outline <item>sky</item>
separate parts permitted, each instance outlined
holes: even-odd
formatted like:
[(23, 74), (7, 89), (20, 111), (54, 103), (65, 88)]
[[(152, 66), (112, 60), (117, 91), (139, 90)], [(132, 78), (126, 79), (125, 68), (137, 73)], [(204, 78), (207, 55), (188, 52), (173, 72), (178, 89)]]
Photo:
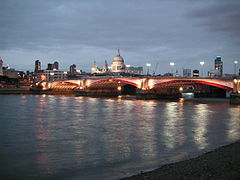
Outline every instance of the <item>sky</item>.
[(200, 60), (205, 62), (203, 67), (204, 73), (210, 70), (214, 69), (214, 60), (216, 56), (222, 56), (224, 67), (224, 73), (233, 73), (234, 69), (234, 61), (238, 60), (238, 68), (240, 65), (240, 0), (234, 0), (146, 0), (50, 0), (0, 0), (0, 53), (5, 65), (9, 64), (13, 69), (34, 71), (34, 61), (38, 59), (41, 61), (43, 70), (46, 68), (48, 63), (59, 62), (60, 69), (68, 70), (70, 65), (76, 64), (77, 68), (89, 72), (94, 60), (101, 69), (105, 59), (110, 65), (119, 47), (121, 55), (124, 59), (125, 63), (134, 66), (142, 66), (146, 69), (146, 63), (151, 63), (151, 72), (156, 71), (156, 74), (162, 74), (173, 71), (169, 64), (174, 61), (175, 65), (173, 68), (181, 72), (183, 68), (196, 69), (201, 69)]

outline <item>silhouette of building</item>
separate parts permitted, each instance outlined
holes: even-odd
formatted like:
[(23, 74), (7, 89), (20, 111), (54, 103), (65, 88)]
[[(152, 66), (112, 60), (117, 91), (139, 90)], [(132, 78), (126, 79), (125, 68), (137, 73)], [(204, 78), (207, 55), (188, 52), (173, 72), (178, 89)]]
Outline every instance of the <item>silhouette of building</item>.
[(199, 77), (199, 70), (193, 70), (193, 77)]
[(53, 69), (59, 70), (59, 64), (56, 60), (53, 64)]
[(59, 70), (59, 64), (56, 60), (53, 64), (49, 63), (48, 62), (47, 70)]
[(36, 60), (35, 63), (35, 71), (33, 72), (39, 72), (41, 69), (41, 62), (38, 60)]
[(183, 69), (183, 77), (191, 77), (191, 69)]
[(74, 64), (72, 65), (71, 65), (69, 70), (70, 74), (75, 74), (77, 72), (76, 65)]
[(2, 68), (3, 62), (0, 56), (0, 76), (3, 76), (3, 72)]
[(221, 57), (222, 56), (217, 56), (215, 59), (215, 68), (213, 68), (219, 72), (215, 74), (218, 74), (220, 76), (224, 75), (223, 74), (223, 63)]

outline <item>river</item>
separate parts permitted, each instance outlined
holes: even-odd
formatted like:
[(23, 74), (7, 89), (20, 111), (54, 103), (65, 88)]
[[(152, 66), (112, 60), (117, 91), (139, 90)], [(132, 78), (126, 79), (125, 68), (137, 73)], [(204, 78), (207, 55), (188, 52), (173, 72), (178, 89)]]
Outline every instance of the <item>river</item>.
[(240, 139), (240, 106), (230, 105), (227, 99), (202, 99), (188, 101), (181, 99), (176, 101), (158, 100), (136, 100), (132, 98), (99, 98), (44, 95), (0, 95), (0, 179), (107, 179), (115, 179), (155, 168), (167, 163), (174, 162), (196, 156), (213, 149)]

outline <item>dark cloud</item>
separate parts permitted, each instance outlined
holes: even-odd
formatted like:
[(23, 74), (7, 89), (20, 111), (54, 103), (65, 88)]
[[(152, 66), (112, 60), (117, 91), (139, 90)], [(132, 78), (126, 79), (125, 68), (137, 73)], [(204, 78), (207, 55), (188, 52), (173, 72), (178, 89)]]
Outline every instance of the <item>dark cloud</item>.
[(220, 32), (227, 33), (232, 36), (238, 36), (238, 40), (240, 40), (240, 25), (239, 21), (240, 17), (240, 1), (235, 0), (232, 0), (228, 1), (214, 1), (216, 2), (210, 4), (209, 6), (195, 10), (189, 13), (189, 15), (193, 18), (199, 19), (200, 21), (199, 25), (207, 27), (210, 31), (215, 32)]
[(174, 0), (169, 1), (163, 0), (154, 0), (150, 1), (140, 0), (124, 0), (120, 1), (110, 0), (101, 0), (83, 1), (73, 0), (69, 1), (65, 0), (43, 0), (39, 1), (25, 0), (0, 0), (0, 55), (12, 63), (17, 65), (19, 56), (22, 58), (22, 66), (28, 66), (34, 59), (38, 58), (43, 59), (45, 64), (51, 59), (58, 59), (66, 67), (71, 64), (75, 63), (90, 69), (91, 64), (94, 59), (100, 62), (106, 59), (110, 62), (115, 53), (115, 49), (120, 47), (127, 63), (137, 65), (144, 65), (148, 60), (154, 64), (158, 61), (161, 63), (160, 71), (166, 71), (169, 67), (168, 62), (173, 60), (182, 67), (197, 68), (200, 59), (205, 59), (211, 61), (215, 56), (220, 54), (229, 59), (239, 57), (236, 44), (238, 42), (239, 24), (237, 21), (239, 17), (239, 5), (238, 1), (221, 1), (214, 0), (210, 1), (202, 0), (204, 1)]

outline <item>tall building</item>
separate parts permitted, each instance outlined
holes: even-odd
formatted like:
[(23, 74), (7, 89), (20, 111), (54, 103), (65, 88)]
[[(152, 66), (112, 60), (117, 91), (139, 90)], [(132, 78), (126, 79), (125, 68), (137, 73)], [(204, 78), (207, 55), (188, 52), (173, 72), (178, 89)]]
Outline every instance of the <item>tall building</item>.
[(38, 60), (36, 60), (35, 63), (35, 71), (33, 72), (37, 72), (41, 70), (41, 62)]
[(199, 70), (193, 70), (193, 77), (199, 77)]
[(48, 70), (53, 70), (53, 64), (49, 63), (48, 62), (47, 69)]
[(70, 70), (69, 68), (71, 74), (75, 74), (77, 72), (76, 65), (74, 64), (70, 66)]
[(125, 72), (125, 69), (126, 67), (124, 63), (124, 59), (120, 56), (120, 51), (118, 48), (116, 57), (113, 58), (111, 66), (111, 71), (114, 73), (121, 73)]
[(183, 77), (191, 77), (191, 69), (183, 69)]
[(219, 76), (222, 76), (223, 74), (223, 63), (221, 57), (222, 56), (217, 56), (215, 59), (215, 71), (216, 69), (219, 73)]
[(47, 70), (59, 70), (59, 64), (56, 60), (53, 64), (49, 63), (48, 62)]
[(2, 66), (3, 62), (0, 56), (0, 76), (3, 76)]
[(56, 60), (53, 64), (53, 69), (58, 70), (59, 70), (59, 64)]

